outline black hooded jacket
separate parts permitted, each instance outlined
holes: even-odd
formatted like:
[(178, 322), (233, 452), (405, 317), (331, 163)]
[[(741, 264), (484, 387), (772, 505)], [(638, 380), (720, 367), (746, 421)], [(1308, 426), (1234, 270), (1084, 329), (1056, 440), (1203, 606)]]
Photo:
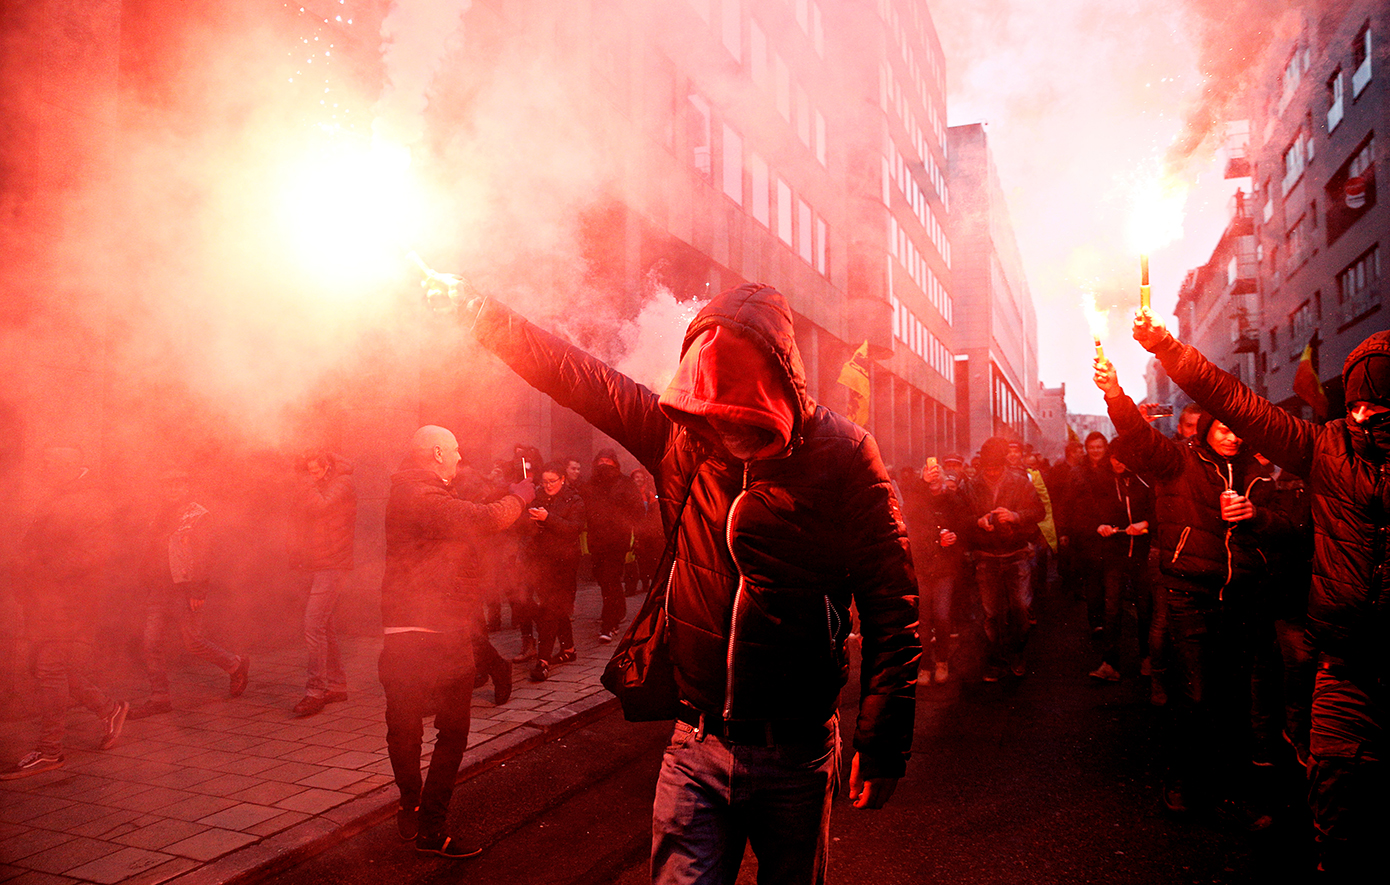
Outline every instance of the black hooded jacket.
[(577, 412), (632, 453), (655, 477), (665, 525), (675, 527), (674, 559), (666, 575), (670, 651), (682, 697), (697, 708), (729, 720), (792, 720), (823, 723), (834, 714), (849, 669), (844, 642), (851, 630), (849, 608), (854, 601), (862, 623), (861, 703), (854, 739), (865, 777), (901, 777), (911, 744), (920, 643), (916, 631), (917, 592), (905, 527), (875, 442), (864, 429), (810, 400), (787, 303), (772, 287), (750, 284), (720, 295), (703, 308), (686, 332), (681, 355), (703, 333), (719, 325), (755, 343), (778, 369), (768, 383), (780, 386), (797, 406), (788, 447), (777, 456), (742, 462), (662, 410), (658, 395), (582, 351), (541, 330), (490, 299), (483, 304), (473, 327), (477, 337), (532, 385)]
[[(1273, 496), (1273, 482), (1244, 447), (1234, 459), (1219, 456), (1205, 441), (1214, 419), (1206, 414), (1194, 437), (1181, 442), (1170, 439), (1146, 421), (1128, 395), (1107, 399), (1109, 415), (1120, 435), (1116, 454), (1125, 465), (1154, 483), (1157, 531), (1153, 533), (1159, 554), (1159, 569), (1164, 575), (1179, 579), (1187, 589), (1208, 591), (1223, 597), (1228, 586), (1267, 574), (1268, 564), (1260, 545), (1289, 532), (1288, 520), (1276, 509), (1258, 504)], [(1256, 500), (1255, 516), (1232, 524), (1220, 516), (1220, 496), (1229, 489)]]

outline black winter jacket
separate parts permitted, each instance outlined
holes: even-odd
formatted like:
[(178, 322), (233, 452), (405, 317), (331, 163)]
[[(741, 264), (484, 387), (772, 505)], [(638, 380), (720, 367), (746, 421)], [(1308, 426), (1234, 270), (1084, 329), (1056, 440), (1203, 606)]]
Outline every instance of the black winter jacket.
[(541, 491), (527, 509), (546, 508), (548, 517), (543, 521), (535, 521), (527, 513), (522, 516), (520, 522), (523, 530), (529, 538), (529, 555), (538, 560), (577, 565), (580, 558), (579, 537), (586, 520), (586, 501), (566, 482), (554, 497)]
[(521, 499), (511, 494), (485, 506), (457, 498), (436, 472), (407, 465), (391, 476), (391, 487), (386, 507), (386, 553), (382, 589), (382, 619), (384, 628), (415, 627), (445, 632), (471, 629), (481, 603), (478, 539), (509, 526), (522, 512)]
[[(1151, 538), (1155, 529), (1155, 495), (1151, 487), (1133, 471), (1127, 470), (1118, 475), (1107, 466), (1105, 470), (1089, 470), (1085, 472), (1086, 486), (1078, 501), (1081, 518), (1078, 529), (1087, 540), (1088, 547), (1102, 563), (1114, 565), (1125, 563), (1136, 564), (1147, 562)], [(1122, 530), (1141, 521), (1149, 523), (1147, 535), (1129, 535)], [(1108, 537), (1099, 536), (1098, 528), (1102, 525), (1109, 525), (1121, 530)]]
[(732, 720), (827, 721), (834, 713), (849, 670), (844, 641), (850, 632), (849, 605), (855, 602), (862, 624), (861, 704), (854, 739), (864, 777), (901, 777), (911, 744), (920, 643), (916, 631), (917, 591), (905, 528), (875, 441), (864, 429), (810, 400), (786, 301), (770, 286), (747, 285), (711, 300), (687, 329), (681, 353), (703, 332), (719, 324), (763, 346), (782, 372), (787, 391), (799, 405), (790, 447), (781, 457), (742, 463), (669, 418), (659, 407), (657, 394), (488, 299), (475, 319), (475, 335), (533, 386), (580, 414), (637, 458), (655, 477), (665, 523), (676, 531), (674, 558), (666, 574), (669, 647), (682, 697), (700, 710)]
[(1345, 418), (1320, 425), (1300, 419), (1276, 407), (1207, 360), (1199, 352), (1168, 335), (1152, 348), (1171, 378), (1193, 399), (1237, 432), (1267, 458), (1305, 480), (1311, 498), (1314, 544), (1312, 584), (1308, 604), (1308, 637), (1319, 651), (1348, 660), (1383, 667), (1386, 631), (1390, 623), (1390, 570), (1385, 569), (1387, 536), (1390, 532), (1390, 463), (1372, 447), (1358, 443)]
[[(961, 501), (956, 494), (940, 490), (933, 494), (929, 485), (918, 476), (900, 484), (904, 514), (914, 555), (914, 564), (919, 581), (926, 578), (960, 574), (964, 564), (965, 538), (965, 526), (968, 522), (961, 509)], [(957, 534), (957, 541), (949, 547), (941, 547), (940, 535), (943, 530)]]
[[(1030, 476), (1021, 469), (1005, 468), (997, 490), (992, 490), (982, 476), (978, 474), (962, 483), (959, 495), (967, 532), (967, 539), (971, 550), (997, 555), (1013, 553), (1026, 549), (1037, 534), (1037, 524), (1045, 517), (1045, 510)], [(996, 523), (992, 531), (980, 529), (978, 519), (1000, 506), (1019, 514), (1019, 521), (1013, 524)]]
[[(1180, 579), (1186, 589), (1209, 591), (1223, 598), (1227, 586), (1267, 575), (1268, 564), (1261, 547), (1289, 531), (1288, 518), (1258, 502), (1267, 499), (1256, 486), (1266, 485), (1272, 495), (1273, 484), (1244, 446), (1234, 460), (1221, 457), (1204, 441), (1212, 421), (1205, 420), (1196, 437), (1180, 442), (1169, 438), (1148, 423), (1128, 395), (1106, 400), (1110, 418), (1120, 434), (1117, 455), (1126, 465), (1154, 483), (1157, 530), (1154, 534), (1161, 574)], [(1229, 489), (1256, 500), (1255, 517), (1231, 524), (1220, 516), (1220, 495)]]

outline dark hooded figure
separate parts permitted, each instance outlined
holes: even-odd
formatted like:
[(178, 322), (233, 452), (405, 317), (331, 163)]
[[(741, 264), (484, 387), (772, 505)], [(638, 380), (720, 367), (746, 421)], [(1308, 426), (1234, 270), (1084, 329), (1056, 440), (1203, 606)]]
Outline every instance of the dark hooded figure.
[(596, 453), (590, 478), (582, 490), (587, 519), (587, 540), (595, 581), (601, 590), (600, 641), (606, 643), (612, 640), (626, 614), (625, 597), (622, 584), (623, 567), (628, 553), (632, 550), (634, 529), (643, 509), (641, 497), (635, 483), (620, 470), (616, 451), (605, 447)]
[(1264, 457), (1305, 480), (1311, 503), (1314, 537), (1312, 584), (1308, 601), (1307, 634), (1318, 656), (1310, 729), (1310, 795), (1322, 870), (1342, 878), (1375, 867), (1390, 814), (1385, 767), (1388, 693), (1387, 641), (1390, 637), (1390, 565), (1386, 562), (1390, 536), (1390, 331), (1375, 332), (1353, 349), (1343, 365), (1346, 417), (1320, 424), (1299, 419), (1272, 405), (1173, 336), (1153, 316), (1142, 312), (1134, 322), (1134, 338), (1158, 357), (1175, 384), (1252, 444)]
[(862, 638), (861, 706), (855, 729), (850, 793), (858, 807), (876, 807), (886, 801), (905, 769), (913, 728), (915, 679), (921, 646), (916, 633), (917, 590), (903, 523), (875, 442), (865, 430), (810, 400), (788, 305), (780, 292), (752, 283), (723, 293), (703, 308), (684, 334), (681, 363), (668, 389), (660, 396), (489, 299), (474, 298), (462, 313), (478, 339), (534, 386), (583, 416), (636, 457), (653, 474), (674, 553), (662, 573), (667, 585), (669, 650), (683, 704), (655, 791), (652, 863), (653, 882), (734, 882), (747, 842), (758, 857), (760, 879), (782, 882), (824, 881), (830, 802), (838, 776), (837, 696), (847, 677), (851, 601), (858, 607)]

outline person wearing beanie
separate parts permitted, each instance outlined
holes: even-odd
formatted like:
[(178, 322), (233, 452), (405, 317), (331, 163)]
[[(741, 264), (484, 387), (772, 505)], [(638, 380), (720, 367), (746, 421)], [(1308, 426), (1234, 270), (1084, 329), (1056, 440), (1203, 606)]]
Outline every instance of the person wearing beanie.
[(980, 468), (978, 475), (962, 482), (959, 493), (966, 531), (967, 547), (972, 553), (989, 649), (983, 676), (986, 681), (996, 681), (1004, 667), (1020, 678), (1027, 673), (1023, 650), (1030, 622), (1032, 563), (1030, 542), (1045, 511), (1031, 479), (1022, 471), (1008, 468), (1008, 441), (994, 436), (983, 443), (979, 452)]
[(912, 740), (920, 643), (916, 629), (918, 597), (906, 529), (875, 441), (863, 428), (811, 400), (786, 298), (770, 285), (749, 284), (721, 293), (702, 308), (685, 333), (679, 365), (667, 389), (659, 395), (489, 298), (472, 297), (460, 314), (478, 340), (535, 387), (584, 417), (651, 471), (668, 534), (655, 593), (664, 593), (667, 648), (678, 693), (668, 710), (676, 720), (655, 789), (651, 858), (652, 882), (733, 882), (749, 844), (764, 881), (809, 883), (826, 880), (831, 799), (839, 779), (838, 698), (847, 677), (851, 602), (858, 612), (862, 642), (860, 709), (854, 725), (849, 794), (856, 808), (877, 808), (889, 799), (906, 767)]
[(1387, 563), (1390, 526), (1390, 330), (1373, 333), (1352, 350), (1343, 366), (1346, 416), (1321, 424), (1298, 418), (1278, 408), (1211, 363), (1194, 348), (1177, 340), (1150, 311), (1139, 311), (1133, 325), (1133, 338), (1160, 360), (1172, 381), (1278, 467), (1306, 480), (1314, 527), (1313, 577), (1308, 600), (1307, 635), (1318, 657), (1309, 740), (1309, 794), (1321, 870), (1333, 876), (1352, 877), (1379, 862), (1379, 841), (1390, 818), (1390, 803), (1386, 803), (1386, 729), (1390, 722), (1390, 657), (1390, 567)]

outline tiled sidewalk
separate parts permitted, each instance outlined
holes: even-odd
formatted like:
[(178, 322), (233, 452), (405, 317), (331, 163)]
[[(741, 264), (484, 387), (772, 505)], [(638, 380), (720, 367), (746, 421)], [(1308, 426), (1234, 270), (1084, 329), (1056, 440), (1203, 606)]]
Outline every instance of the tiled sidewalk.
[[(128, 723), (119, 744), (109, 751), (95, 751), (101, 724), (80, 707), (71, 711), (65, 768), (0, 784), (0, 881), (11, 883), (96, 883), (224, 882), (302, 852), (311, 844), (349, 834), (390, 814), (396, 798), (386, 753), (383, 694), (375, 672), (380, 639), (360, 638), (343, 642), (350, 698), (306, 719), (294, 719), (288, 711), (303, 694), (303, 649), (252, 650), (250, 685), (241, 699), (226, 699), (226, 676), (199, 661), (174, 674), (175, 712)], [(545, 729), (608, 702), (598, 680), (612, 647), (597, 645), (598, 590), (581, 585), (574, 624), (579, 661), (554, 668), (549, 681), (529, 683), (524, 665), (514, 667), (514, 693), (506, 705), (495, 707), (491, 682), (474, 693), (470, 746), (463, 768), (480, 765), (539, 740)], [(0, 750), (7, 762), (32, 749), (37, 722), (7, 723)], [(515, 630), (491, 634), (495, 646), (508, 659), (519, 647)], [(138, 684), (117, 686), (138, 700), (145, 688)]]

